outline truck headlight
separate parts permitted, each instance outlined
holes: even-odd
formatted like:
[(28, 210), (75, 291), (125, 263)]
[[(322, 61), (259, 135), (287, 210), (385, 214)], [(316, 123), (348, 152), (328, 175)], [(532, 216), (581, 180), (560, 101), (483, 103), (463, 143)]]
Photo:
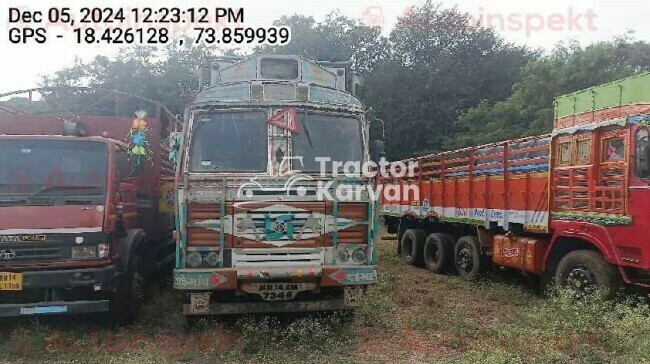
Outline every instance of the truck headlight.
[(196, 251), (191, 251), (193, 252), (188, 252), (186, 256), (186, 262), (189, 267), (193, 268), (197, 268), (201, 266), (203, 262), (203, 258), (200, 252)]
[(348, 261), (349, 259), (349, 253), (345, 250), (340, 250), (338, 253), (338, 261), (342, 263), (344, 263)]
[(211, 267), (215, 267), (218, 265), (219, 261), (219, 254), (220, 253), (212, 251), (214, 252), (208, 252), (204, 259), (207, 264)]
[(367, 257), (365, 249), (359, 248), (352, 253), (352, 258), (354, 262), (359, 263), (363, 263), (365, 262)]
[(81, 245), (79, 246), (73, 246), (71, 249), (71, 259), (88, 259), (97, 257), (97, 245)]
[(101, 258), (105, 258), (109, 257), (110, 253), (110, 246), (111, 245), (103, 243), (105, 244), (98, 244), (98, 257)]

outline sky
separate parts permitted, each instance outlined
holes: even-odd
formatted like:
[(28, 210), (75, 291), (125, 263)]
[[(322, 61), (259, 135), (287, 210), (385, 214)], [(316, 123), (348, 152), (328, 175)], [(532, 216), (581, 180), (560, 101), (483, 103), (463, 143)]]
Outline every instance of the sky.
[[(400, 16), (409, 10), (411, 6), (421, 4), (423, 0), (336, 0), (318, 1), (208, 0), (140, 0), (136, 1), (116, 0), (2, 0), (0, 7), (0, 53), (3, 57), (0, 69), (0, 93), (16, 90), (37, 87), (42, 75), (47, 75), (74, 63), (75, 59), (90, 60), (97, 55), (116, 55), (121, 48), (117, 45), (91, 45), (77, 44), (72, 27), (42, 23), (18, 24), (9, 22), (10, 7), (21, 7), (23, 17), (26, 10), (43, 12), (45, 19), (51, 7), (61, 8), (69, 7), (75, 20), (81, 19), (80, 8), (85, 7), (122, 7), (126, 9), (150, 7), (210, 8), (223, 7), (244, 8), (244, 26), (249, 27), (271, 26), (273, 21), (284, 15), (298, 14), (311, 16), (320, 21), (333, 10), (338, 9), (343, 15), (358, 19), (369, 25), (380, 26), (384, 34), (388, 35)], [(570, 39), (576, 40), (585, 45), (623, 35), (628, 31), (632, 30), (636, 39), (650, 41), (650, 22), (646, 19), (650, 11), (650, 0), (440, 0), (444, 8), (457, 6), (459, 10), (469, 13), (475, 20), (492, 27), (508, 41), (546, 50), (551, 50), (556, 43)], [(26, 26), (34, 28), (45, 27), (47, 40), (42, 45), (30, 40), (27, 44), (14, 44), (10, 42), (11, 28), (20, 28)]]

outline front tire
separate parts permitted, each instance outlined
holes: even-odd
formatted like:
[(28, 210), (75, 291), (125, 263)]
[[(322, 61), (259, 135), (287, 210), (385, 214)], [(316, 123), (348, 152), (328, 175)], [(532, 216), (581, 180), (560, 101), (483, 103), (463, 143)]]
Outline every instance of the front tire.
[(422, 255), (424, 243), (426, 236), (424, 231), (420, 229), (407, 229), (402, 236), (400, 243), (400, 252), (403, 260), (406, 264), (413, 265), (419, 265), (422, 260)]
[(586, 292), (598, 288), (602, 289), (609, 295), (614, 294), (621, 286), (621, 278), (617, 268), (607, 263), (599, 252), (591, 250), (577, 250), (569, 253), (562, 258), (558, 264), (555, 276), (555, 283), (561, 287), (565, 287), (578, 292)]
[(146, 293), (145, 271), (140, 256), (135, 258), (128, 270), (122, 276), (118, 278), (117, 288), (110, 300), (110, 309), (112, 318), (115, 323), (124, 325), (132, 323), (136, 319), (139, 314), (144, 301)]
[(425, 241), (423, 258), (426, 268), (436, 274), (444, 273), (447, 269), (452, 260), (453, 254), (453, 248), (452, 250), (453, 243), (452, 239), (449, 235), (440, 233), (431, 233)]

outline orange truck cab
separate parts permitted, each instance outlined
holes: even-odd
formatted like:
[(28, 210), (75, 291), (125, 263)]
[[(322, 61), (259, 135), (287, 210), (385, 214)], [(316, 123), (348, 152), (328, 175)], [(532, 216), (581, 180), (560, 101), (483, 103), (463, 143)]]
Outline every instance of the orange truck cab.
[[(160, 103), (120, 93), (84, 88), (45, 89), (27, 90), (28, 98), (22, 97), (20, 92), (0, 96), (11, 99), (0, 104), (0, 317), (108, 312), (119, 322), (134, 320), (145, 296), (147, 282), (173, 261), (173, 202), (169, 201), (173, 187), (172, 165), (160, 156), (166, 147), (160, 144), (177, 121)], [(51, 105), (65, 104), (81, 105), (86, 111), (76, 113), (67, 106), (62, 110), (44, 110)]]

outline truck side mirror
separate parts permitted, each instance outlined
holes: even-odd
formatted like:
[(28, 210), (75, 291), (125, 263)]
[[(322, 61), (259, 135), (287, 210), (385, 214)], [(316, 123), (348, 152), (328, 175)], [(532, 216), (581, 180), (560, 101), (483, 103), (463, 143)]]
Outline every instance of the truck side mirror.
[(128, 182), (124, 181), (119, 181), (115, 187), (115, 191), (116, 203), (120, 203), (124, 202), (126, 193), (131, 190), (132, 186), (132, 184)]
[(180, 150), (182, 133), (180, 132), (170, 132), (168, 143), (169, 141), (169, 161), (176, 165), (178, 159), (178, 155)]
[(376, 163), (380, 162), (381, 158), (385, 156), (385, 150), (384, 141), (382, 140), (372, 140), (370, 144), (370, 156), (372, 161)]

